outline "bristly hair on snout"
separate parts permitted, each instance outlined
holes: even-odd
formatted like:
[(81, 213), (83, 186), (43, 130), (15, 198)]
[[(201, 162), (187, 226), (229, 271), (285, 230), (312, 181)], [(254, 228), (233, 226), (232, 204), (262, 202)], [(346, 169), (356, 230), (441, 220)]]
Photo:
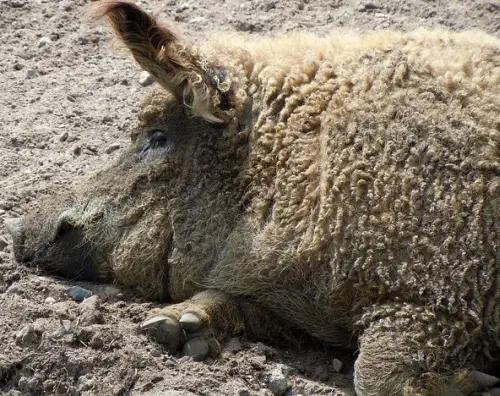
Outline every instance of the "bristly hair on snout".
[(133, 57), (143, 69), (147, 71), (155, 78), (157, 82), (190, 108), (194, 114), (202, 117), (213, 123), (223, 123), (228, 119), (233, 87), (229, 73), (214, 61), (206, 59), (184, 40), (179, 37), (171, 28), (158, 22), (156, 18), (149, 15), (133, 3), (122, 1), (102, 1), (93, 3), (90, 13), (97, 18), (106, 17), (115, 32), (130, 51)]

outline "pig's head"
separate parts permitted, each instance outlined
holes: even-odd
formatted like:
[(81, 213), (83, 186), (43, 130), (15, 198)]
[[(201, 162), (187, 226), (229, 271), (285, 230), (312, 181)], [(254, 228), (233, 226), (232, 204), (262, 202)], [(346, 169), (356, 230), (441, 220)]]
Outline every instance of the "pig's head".
[(148, 95), (143, 101), (137, 127), (132, 135), (132, 144), (115, 164), (95, 174), (68, 194), (48, 198), (36, 209), (22, 218), (5, 221), (14, 241), (14, 253), (17, 260), (51, 273), (75, 279), (116, 281), (137, 288), (154, 298), (182, 297), (200, 284), (219, 246), (234, 225), (238, 214), (244, 183), (241, 171), (245, 159), (249, 124), (247, 89), (246, 55), (234, 56), (204, 52), (193, 47), (134, 5), (122, 2), (104, 2), (95, 7), (96, 13), (107, 18), (122, 43), (127, 47), (138, 64), (154, 76), (160, 87)]

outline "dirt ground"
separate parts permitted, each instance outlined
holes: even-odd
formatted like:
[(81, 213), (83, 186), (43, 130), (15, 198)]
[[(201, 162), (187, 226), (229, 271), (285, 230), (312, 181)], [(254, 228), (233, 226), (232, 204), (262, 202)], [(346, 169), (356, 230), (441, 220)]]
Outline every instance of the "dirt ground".
[[(117, 157), (127, 144), (129, 130), (136, 116), (139, 98), (145, 89), (141, 71), (129, 61), (109, 51), (109, 31), (101, 24), (90, 21), (86, 14), (89, 2), (82, 0), (0, 0), (0, 395), (156, 395), (177, 396), (200, 395), (353, 395), (351, 381), (354, 356), (319, 345), (282, 349), (238, 338), (231, 339), (220, 358), (197, 362), (168, 354), (136, 330), (155, 304), (108, 285), (78, 284), (93, 291), (98, 296), (79, 304), (69, 298), (66, 291), (76, 283), (47, 277), (16, 265), (11, 256), (11, 244), (2, 219), (21, 216), (42, 198), (67, 188), (84, 175)], [(302, 28), (323, 34), (333, 29), (367, 30), (391, 28), (408, 30), (424, 26), (442, 26), (456, 30), (477, 28), (500, 36), (500, 1), (468, 0), (361, 1), (349, 0), (179, 0), (149, 1), (137, 2), (162, 17), (173, 21), (193, 40), (203, 40), (216, 30), (243, 31), (253, 34), (277, 34)]]

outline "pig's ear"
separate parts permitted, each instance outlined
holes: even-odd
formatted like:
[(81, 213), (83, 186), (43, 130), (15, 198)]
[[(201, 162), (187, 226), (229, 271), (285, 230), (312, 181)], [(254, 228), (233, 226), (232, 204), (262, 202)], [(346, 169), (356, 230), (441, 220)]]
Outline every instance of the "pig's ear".
[(180, 38), (167, 26), (161, 24), (153, 17), (134, 4), (120, 1), (95, 2), (92, 8), (95, 16), (100, 17), (105, 16), (120, 39), (131, 52), (134, 58), (144, 70), (148, 71), (161, 85), (192, 109), (194, 113), (212, 122), (224, 122), (231, 105), (231, 84), (228, 74), (223, 69), (212, 62), (202, 58), (191, 46)]

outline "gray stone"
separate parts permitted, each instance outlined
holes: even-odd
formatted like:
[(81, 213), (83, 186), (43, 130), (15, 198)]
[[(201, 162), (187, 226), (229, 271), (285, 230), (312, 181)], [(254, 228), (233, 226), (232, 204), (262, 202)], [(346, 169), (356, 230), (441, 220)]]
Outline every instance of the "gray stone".
[(27, 1), (23, 0), (11, 0), (10, 3), (9, 3), (12, 8), (20, 8), (24, 7), (27, 3)]
[(60, 9), (62, 9), (64, 11), (71, 11), (73, 8), (72, 2), (70, 1), (62, 1), (60, 5)]
[(67, 293), (73, 300), (77, 302), (81, 302), (90, 297), (93, 295), (92, 291), (83, 288), (78, 286), (73, 286), (68, 289)]
[(292, 385), (290, 380), (284, 372), (283, 365), (278, 365), (271, 373), (267, 386), (270, 391), (276, 396), (280, 396), (284, 394)]
[(82, 147), (80, 144), (75, 145), (72, 149), (72, 153), (76, 155), (80, 155)]
[(142, 86), (146, 86), (150, 85), (155, 81), (152, 75), (145, 71), (144, 71), (140, 73), (139, 80), (139, 84)]
[(38, 44), (38, 48), (43, 48), (41, 47), (49, 46), (52, 42), (50, 38), (48, 37), (43, 37), (39, 39)]
[(59, 137), (59, 141), (62, 142), (66, 141), (68, 139), (69, 135), (70, 134), (66, 131), (64, 131)]
[(381, 8), (380, 5), (376, 4), (372, 2), (367, 2), (365, 3), (359, 4), (357, 7), (357, 11), (362, 12), (372, 11), (377, 9)]
[(105, 149), (105, 153), (108, 154), (110, 154), (114, 152), (119, 149), (120, 149), (121, 145), (117, 143), (113, 143)]

